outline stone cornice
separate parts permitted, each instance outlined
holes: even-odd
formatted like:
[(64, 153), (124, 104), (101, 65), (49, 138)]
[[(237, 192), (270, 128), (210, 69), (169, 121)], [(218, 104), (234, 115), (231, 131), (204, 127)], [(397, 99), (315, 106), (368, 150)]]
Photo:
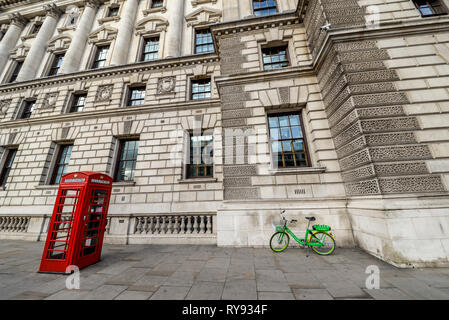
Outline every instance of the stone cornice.
[(356, 28), (339, 28), (329, 30), (317, 55), (312, 62), (315, 70), (321, 63), (321, 62), (332, 47), (333, 43), (357, 40), (376, 40), (389, 37), (400, 37), (421, 34), (432, 34), (436, 32), (448, 32), (449, 16), (436, 16), (438, 17), (423, 19), (421, 18), (387, 22), (381, 23), (378, 29), (368, 29), (364, 27)]
[(200, 64), (211, 63), (216, 63), (220, 60), (216, 54), (205, 54), (203, 55), (194, 55), (175, 58), (171, 58), (145, 62), (141, 62), (118, 66), (114, 66), (97, 69), (87, 70), (69, 74), (40, 78), (22, 82), (5, 84), (0, 85), (0, 93), (5, 93), (32, 88), (45, 87), (51, 85), (80, 81), (118, 75), (129, 74), (139, 72), (155, 70), (161, 70)]
[(296, 11), (289, 11), (280, 13), (268, 16), (245, 18), (247, 19), (219, 23), (210, 25), (212, 31), (215, 36), (219, 36), (236, 33), (269, 28), (282, 26), (286, 26), (300, 23), (301, 21), (300, 17), (297, 15)]
[(196, 101), (187, 101), (183, 103), (178, 102), (174, 103), (153, 105), (147, 105), (136, 107), (119, 107), (105, 110), (81, 112), (77, 113), (68, 113), (43, 117), (32, 118), (21, 120), (12, 120), (4, 122), (0, 122), (1, 128), (5, 129), (10, 128), (23, 127), (27, 125), (33, 125), (60, 122), (69, 122), (88, 119), (118, 116), (124, 116), (142, 114), (147, 114), (151, 112), (165, 112), (195, 108), (213, 107), (217, 107), (221, 105), (221, 99), (210, 99), (212, 100)]
[(218, 87), (224, 86), (235, 85), (247, 84), (260, 82), (265, 81), (269, 81), (295, 78), (307, 76), (311, 76), (315, 74), (314, 70), (311, 65), (307, 66), (299, 66), (267, 71), (263, 71), (249, 72), (244, 74), (224, 76), (219, 76), (214, 78), (215, 81)]

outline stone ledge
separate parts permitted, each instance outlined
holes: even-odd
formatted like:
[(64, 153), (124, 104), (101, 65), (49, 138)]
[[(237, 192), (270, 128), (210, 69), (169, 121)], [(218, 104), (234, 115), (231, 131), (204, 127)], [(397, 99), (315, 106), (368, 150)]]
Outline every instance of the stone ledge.
[(326, 171), (326, 167), (308, 167), (304, 168), (299, 168), (279, 169), (269, 169), (268, 172), (273, 175), (282, 174), (293, 174), (312, 173), (322, 173)]
[(199, 183), (203, 183), (218, 182), (218, 179), (216, 178), (194, 178), (190, 179), (178, 179), (177, 182), (181, 184), (185, 184), (192, 183), (194, 184)]

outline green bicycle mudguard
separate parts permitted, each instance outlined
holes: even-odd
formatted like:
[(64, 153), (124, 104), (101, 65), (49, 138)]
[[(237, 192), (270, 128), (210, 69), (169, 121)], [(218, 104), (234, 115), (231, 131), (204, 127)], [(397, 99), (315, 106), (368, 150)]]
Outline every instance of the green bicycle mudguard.
[(327, 231), (331, 230), (331, 227), (327, 225), (313, 225), (313, 230), (322, 231)]

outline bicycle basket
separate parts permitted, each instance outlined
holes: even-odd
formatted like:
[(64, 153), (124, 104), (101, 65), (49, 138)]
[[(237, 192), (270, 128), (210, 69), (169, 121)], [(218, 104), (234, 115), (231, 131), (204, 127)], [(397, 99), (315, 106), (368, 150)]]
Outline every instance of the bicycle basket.
[(331, 227), (327, 225), (313, 225), (313, 230), (322, 231), (327, 231), (331, 230)]

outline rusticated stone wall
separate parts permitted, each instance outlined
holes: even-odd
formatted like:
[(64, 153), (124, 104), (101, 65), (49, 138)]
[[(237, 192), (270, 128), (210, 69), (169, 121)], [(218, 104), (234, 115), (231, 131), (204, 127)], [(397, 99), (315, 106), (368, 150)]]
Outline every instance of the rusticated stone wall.
[[(414, 133), (421, 129), (416, 116), (406, 114), (403, 106), (410, 103), (408, 96), (403, 92), (398, 91), (394, 82), (400, 79), (395, 70), (388, 69), (384, 62), (390, 58), (388, 51), (379, 48), (376, 41), (360, 39), (356, 41), (350, 41), (333, 44), (320, 66), (318, 73), (318, 80), (322, 89), (323, 98), (345, 185), (348, 195), (368, 195), (396, 193), (444, 192), (445, 188), (439, 175), (429, 173), (425, 160), (433, 159), (428, 145), (418, 142)], [(355, 2), (322, 0), (320, 1), (311, 1), (310, 6), (315, 7), (319, 17), (324, 17), (334, 27), (354, 26), (364, 22), (364, 12)], [(312, 43), (317, 36), (322, 37), (325, 32), (317, 31), (324, 18), (315, 18), (315, 24), (306, 19), (307, 32)], [(319, 52), (320, 48), (314, 48), (313, 53)]]

